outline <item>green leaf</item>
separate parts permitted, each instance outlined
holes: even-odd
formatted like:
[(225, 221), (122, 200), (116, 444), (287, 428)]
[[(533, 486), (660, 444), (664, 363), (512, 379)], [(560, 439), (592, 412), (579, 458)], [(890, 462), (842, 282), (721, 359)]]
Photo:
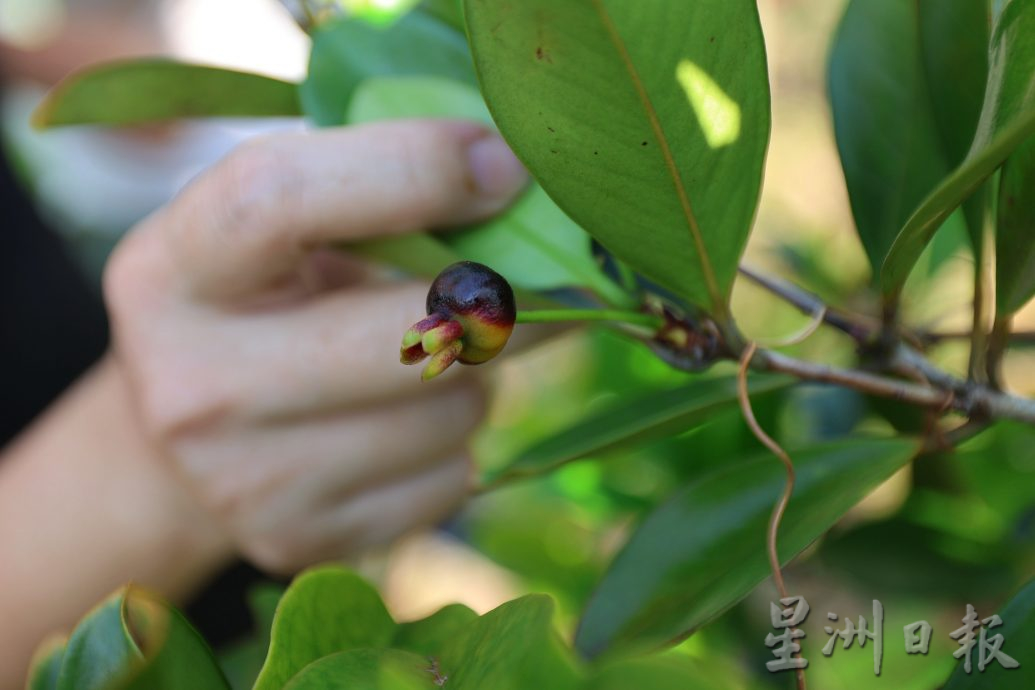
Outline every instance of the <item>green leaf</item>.
[[(769, 453), (694, 481), (647, 516), (614, 561), (584, 613), (576, 637), (576, 648), (592, 657), (616, 647), (653, 647), (690, 634), (743, 598), (770, 573), (764, 538), (770, 513), (785, 484), (785, 472), (779, 461)], [(849, 508), (913, 457), (916, 445), (908, 440), (857, 439), (819, 445), (792, 454), (797, 474), (797, 484), (780, 530), (779, 551), (784, 564), (830, 528)]]
[(285, 590), (282, 585), (269, 582), (262, 582), (248, 589), (247, 601), (253, 623), (253, 629), (251, 635), (228, 646), (221, 647), (218, 658), (219, 662), (232, 688), (236, 690), (249, 690), (253, 687), (262, 667), (268, 652), (271, 630), (277, 605)]
[[(943, 690), (1000, 690), (1004, 688), (1035, 688), (1035, 665), (1032, 661), (1031, 650), (1035, 648), (1035, 580), (1032, 580), (998, 612), (1003, 625), (987, 630), (988, 638), (1001, 633), (1004, 639), (1001, 650), (1021, 664), (1017, 669), (1006, 669), (997, 661), (991, 661), (982, 673), (977, 668), (980, 643), (976, 644), (972, 652), (972, 672), (967, 674), (961, 659)], [(983, 618), (988, 616), (987, 612), (977, 611)], [(965, 611), (960, 610), (961, 625)]]
[(750, 0), (699, 0), (695, 2), (592, 0), (470, 0), (465, 4), (467, 27), (484, 96), (503, 135), (557, 204), (615, 255), (647, 277), (721, 317), (726, 314), (728, 297), (756, 209), (770, 125), (769, 94), (764, 45), (755, 3)]
[[(876, 278), (898, 232), (915, 208), (965, 155), (977, 123), (985, 81), (988, 21), (986, 0), (942, 0), (915, 2), (896, 0), (854, 0), (848, 5), (836, 36), (830, 58), (829, 85), (837, 142), (857, 230)], [(984, 214), (978, 206), (973, 234), (979, 235)]]
[[(376, 26), (386, 26), (398, 20), (407, 13), (414, 9), (419, 0), (317, 0), (315, 4), (317, 23), (321, 23), (345, 15), (358, 18)], [(325, 16), (321, 16), (319, 5), (324, 4), (326, 11)], [(312, 4), (313, 0), (306, 0)]]
[(954, 165), (964, 159), (970, 147), (980, 115), (988, 73), (988, 50), (991, 19), (987, 0), (919, 0), (917, 6), (925, 90), (928, 94), (939, 136), (948, 161)]
[(585, 686), (585, 690), (628, 690), (632, 689), (667, 690), (724, 690), (732, 686), (728, 677), (720, 676), (715, 670), (684, 657), (666, 656), (662, 657), (649, 657), (627, 660), (606, 664), (596, 671)]
[(466, 259), (490, 265), (516, 287), (532, 290), (546, 290), (564, 287), (588, 287), (618, 303), (628, 301), (619, 292), (615, 284), (606, 277), (592, 257), (589, 236), (556, 206), (539, 185), (533, 184), (525, 194), (503, 214), (477, 227), (440, 235), (440, 240)]
[(68, 641), (57, 685), (58, 690), (177, 690), (186, 687), (198, 690), (228, 690), (228, 685), (206, 644), (177, 610), (155, 595), (136, 587), (127, 587), (118, 591), (99, 605), (80, 622)]
[(882, 268), (881, 285), (886, 298), (893, 298), (899, 294), (913, 266), (941, 224), (1027, 139), (1035, 134), (1035, 44), (1029, 38), (1035, 34), (1035, 0), (1011, 0), (1002, 10), (993, 27), (988, 77), (982, 111), (974, 139), (965, 160), (929, 194), (906, 222), (894, 242)]
[(395, 236), (361, 241), (342, 245), (342, 250), (364, 257), (373, 261), (395, 267), (411, 275), (432, 279), (445, 267), (462, 260), (462, 257), (437, 238), (426, 233), (411, 233)]
[(443, 674), (449, 676), (448, 687), (452, 690), (524, 690), (531, 688), (548, 688), (552, 690), (574, 690), (581, 686), (580, 672), (574, 665), (569, 651), (561, 642), (552, 625), (554, 607), (552, 599), (544, 595), (530, 595), (506, 603), (484, 615), (468, 626), (442, 652), (440, 667)]
[(68, 641), (58, 682), (58, 690), (102, 690), (123, 681), (142, 665), (144, 656), (124, 623), (122, 613), (123, 603), (126, 592), (125, 588), (113, 594), (87, 614), (73, 632)]
[(58, 690), (58, 680), (65, 653), (67, 639), (63, 634), (46, 638), (37, 648), (30, 663), (30, 669), (26, 685), (26, 690)]
[(996, 294), (997, 312), (1001, 317), (1010, 315), (1022, 308), (1035, 294), (1035, 136), (1024, 143), (1006, 162), (1003, 168), (1000, 181), (996, 243)]
[(423, 117), (432, 118), (460, 118), (472, 120), (491, 126), (493, 122), (485, 103), (476, 88), (468, 84), (441, 77), (404, 75), (368, 78), (356, 87), (347, 112), (346, 122), (354, 124), (385, 120)]
[[(987, 0), (920, 0), (918, 5), (920, 37), (926, 86), (945, 159), (953, 168), (963, 161), (970, 147), (980, 115), (988, 72), (988, 50), (991, 19)], [(963, 202), (963, 214), (970, 238), (972, 249), (979, 262), (983, 251), (983, 234), (989, 189), (983, 189)]]
[(474, 83), (474, 77), (469, 53), (463, 36), (436, 18), (422, 12), (412, 12), (387, 27), (379, 27), (358, 19), (343, 19), (320, 25), (314, 32), (307, 79), (300, 86), (299, 95), (305, 115), (320, 126), (343, 125), (354, 91), (363, 79), (374, 76), (408, 75), (432, 75)]
[[(477, 227), (440, 234), (435, 239), (450, 248), (460, 258), (490, 265), (517, 287), (533, 290), (542, 290), (570, 286), (588, 286), (608, 296), (616, 291), (614, 284), (604, 276), (591, 256), (589, 237), (550, 200), (539, 186), (533, 184), (530, 190), (505, 213)], [(368, 79), (356, 89), (348, 116), (350, 124), (411, 117), (462, 118), (492, 125), (492, 119), (478, 91), (469, 85), (435, 77), (387, 77)], [(383, 246), (399, 244), (396, 238), (364, 242), (363, 252), (380, 251)]]
[(432, 615), (420, 620), (399, 624), (391, 647), (416, 653), (426, 657), (439, 657), (444, 646), (451, 641), (465, 628), (478, 618), (478, 614), (463, 604), (453, 604), (444, 607)]
[(377, 648), (387, 646), (394, 635), (395, 625), (376, 590), (357, 575), (338, 567), (331, 566), (309, 570), (296, 578), (281, 599), (274, 618), (269, 653), (255, 686), (255, 690), (279, 690), (303, 668), (312, 662), (334, 653), (362, 647)]
[[(1020, 422), (1000, 421), (976, 437), (961, 445), (948, 459), (960, 484), (967, 487), (967, 494), (983, 502), (992, 512), (1001, 516), (997, 522), (1006, 530), (1008, 525), (1024, 526), (1032, 506), (1031, 487), (1035, 481), (1035, 464), (1017, 461), (1028, 456), (1035, 445), (1035, 427)], [(985, 541), (1007, 545), (1011, 543), (1004, 532), (991, 534)], [(973, 535), (973, 528), (964, 532)]]
[(455, 29), (461, 34), (465, 33), (463, 13), (462, 0), (423, 0), (418, 7), (418, 11), (424, 12), (434, 17), (443, 23)]
[(229, 690), (229, 685), (206, 642), (179, 611), (157, 596), (139, 588), (131, 587), (127, 592), (123, 608), (124, 628), (131, 632), (147, 659), (141, 670), (125, 683), (117, 685), (118, 690), (180, 690), (187, 687), (193, 690)]
[(51, 90), (32, 116), (34, 126), (42, 128), (83, 124), (130, 125), (186, 118), (209, 117), (276, 117), (300, 115), (296, 85), (266, 76), (160, 58), (148, 58), (129, 61), (119, 61), (86, 68), (67, 77)]
[(356, 649), (327, 656), (307, 666), (285, 686), (283, 690), (435, 690), (442, 685), (437, 685), (428, 659), (409, 652), (387, 649)]
[[(718, 378), (697, 379), (686, 385), (663, 391), (654, 391), (638, 398), (622, 400), (614, 406), (581, 420), (574, 425), (526, 449), (502, 469), (499, 474), (515, 476), (539, 474), (584, 457), (688, 431), (738, 404), (735, 376)], [(759, 396), (789, 386), (793, 381), (785, 376), (752, 376), (748, 385), (752, 396)]]

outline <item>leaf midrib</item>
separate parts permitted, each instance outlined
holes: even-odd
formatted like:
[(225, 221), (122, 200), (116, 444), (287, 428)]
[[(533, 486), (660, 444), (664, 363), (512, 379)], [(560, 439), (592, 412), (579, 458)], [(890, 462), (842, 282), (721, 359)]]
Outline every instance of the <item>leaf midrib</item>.
[(727, 309), (716, 279), (704, 242), (702, 233), (695, 217), (681, 176), (657, 113), (622, 38), (603, 4), (603, 0), (590, 0), (620, 60), (625, 67), (650, 124), (654, 136), (658, 144), (667, 169), (674, 185), (679, 202), (696, 249), (711, 302), (714, 317), (723, 317)]

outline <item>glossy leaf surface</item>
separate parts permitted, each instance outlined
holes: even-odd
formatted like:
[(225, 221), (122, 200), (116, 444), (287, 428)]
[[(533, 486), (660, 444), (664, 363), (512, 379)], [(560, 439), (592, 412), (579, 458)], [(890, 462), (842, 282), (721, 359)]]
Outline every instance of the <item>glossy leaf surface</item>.
[(57, 685), (58, 690), (176, 690), (187, 687), (203, 690), (228, 690), (228, 685), (206, 643), (180, 613), (157, 596), (137, 587), (127, 587), (118, 591), (89, 613), (78, 625), (68, 640)]
[[(767, 454), (696, 480), (648, 515), (616, 558), (582, 616), (575, 644), (584, 654), (595, 656), (616, 647), (652, 647), (686, 636), (731, 607), (770, 574), (764, 541), (769, 514), (786, 481), (784, 470), (776, 458)], [(821, 445), (791, 453), (797, 473), (796, 488), (783, 521), (778, 543), (782, 562), (788, 561), (831, 527), (853, 505), (912, 458), (916, 446), (908, 440), (856, 439)]]
[(700, 0), (696, 2), (593, 0), (471, 0), (465, 4), (468, 31), (484, 96), (501, 131), (547, 192), (575, 221), (636, 270), (714, 314), (726, 314), (728, 296), (755, 212), (769, 133), (769, 93), (764, 46), (755, 3), (748, 0)]
[(125, 626), (122, 611), (125, 590), (120, 590), (93, 609), (77, 626), (68, 641), (57, 686), (59, 690), (104, 690), (110, 686), (126, 680), (143, 662), (143, 654)]
[[(858, 233), (876, 278), (901, 227), (928, 193), (964, 158), (975, 130), (986, 80), (988, 12), (984, 0), (949, 0), (914, 2), (895, 0), (853, 0), (847, 8), (834, 42), (829, 67), (830, 94), (837, 142)], [(972, 236), (979, 236), (983, 214), (979, 204), (973, 215)]]
[(418, 620), (399, 624), (391, 646), (395, 648), (437, 658), (441, 653), (443, 648), (468, 626), (478, 619), (478, 615), (471, 609), (461, 604), (453, 604), (444, 607), (428, 617)]
[(365, 79), (378, 76), (407, 75), (431, 75), (475, 83), (469, 51), (461, 33), (425, 12), (412, 12), (386, 27), (376, 26), (362, 20), (345, 18), (321, 25), (314, 32), (307, 78), (299, 88), (299, 96), (306, 116), (320, 126), (334, 126), (343, 124), (356, 87)]
[(996, 294), (997, 310), (1000, 316), (1007, 316), (1021, 309), (1035, 294), (1035, 137), (1031, 137), (1005, 162), (1000, 179), (996, 244)]
[(115, 62), (89, 67), (66, 78), (49, 93), (33, 115), (33, 124), (41, 128), (80, 124), (131, 125), (187, 118), (214, 117), (287, 117), (300, 115), (296, 85), (265, 76), (159, 58)]
[(435, 679), (430, 670), (429, 659), (411, 653), (389, 649), (358, 649), (329, 655), (307, 666), (285, 686), (283, 690), (335, 690), (339, 689), (356, 690), (434, 690), (443, 686), (435, 684)]
[(186, 687), (195, 690), (229, 690), (229, 685), (208, 645), (180, 611), (155, 595), (135, 587), (130, 587), (123, 607), (124, 625), (133, 635), (146, 657), (143, 668), (124, 684), (117, 686), (117, 690), (179, 690)]
[(554, 604), (546, 595), (530, 595), (506, 603), (477, 619), (444, 648), (440, 661), (442, 672), (448, 675), (450, 690), (525, 690), (529, 688), (549, 688), (553, 690), (575, 690), (581, 687), (582, 676), (553, 628)]
[[(578, 459), (626, 446), (689, 431), (720, 413), (737, 406), (736, 382), (734, 376), (696, 380), (686, 385), (669, 390), (652, 392), (639, 398), (622, 400), (612, 407), (590, 416), (571, 427), (525, 450), (502, 471), (502, 475), (536, 474)], [(791, 379), (778, 376), (756, 376), (751, 379), (749, 388), (753, 398), (789, 386)]]
[(982, 110), (974, 139), (964, 161), (929, 194), (907, 221), (895, 240), (882, 268), (881, 285), (886, 296), (892, 297), (900, 292), (911, 270), (938, 228), (1022, 143), (1035, 134), (1035, 42), (1030, 41), (1035, 32), (1035, 0), (1012, 0), (1003, 7), (993, 26), (988, 78)]
[[(918, 4), (920, 38), (926, 87), (946, 162), (953, 168), (967, 156), (980, 115), (988, 73), (988, 52), (991, 18), (987, 0), (921, 0)], [(983, 250), (982, 236), (990, 191), (986, 186), (964, 202), (962, 210), (974, 253), (980, 260)]]
[(375, 648), (387, 646), (395, 632), (395, 625), (377, 592), (358, 575), (330, 566), (307, 571), (298, 577), (280, 600), (274, 620), (268, 656), (255, 686), (255, 690), (279, 690), (300, 671), (309, 664), (331, 654), (366, 647)]

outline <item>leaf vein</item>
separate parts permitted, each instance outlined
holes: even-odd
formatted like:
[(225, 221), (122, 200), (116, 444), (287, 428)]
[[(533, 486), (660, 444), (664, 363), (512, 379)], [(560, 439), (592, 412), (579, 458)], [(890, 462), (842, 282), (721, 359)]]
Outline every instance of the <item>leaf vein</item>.
[(684, 184), (656, 110), (633, 62), (625, 44), (601, 0), (589, 0), (597, 13), (608, 36), (626, 69), (644, 109), (670, 175), (696, 249), (715, 315), (720, 317), (725, 314), (726, 306), (717, 282), (704, 242), (703, 236), (694, 214)]

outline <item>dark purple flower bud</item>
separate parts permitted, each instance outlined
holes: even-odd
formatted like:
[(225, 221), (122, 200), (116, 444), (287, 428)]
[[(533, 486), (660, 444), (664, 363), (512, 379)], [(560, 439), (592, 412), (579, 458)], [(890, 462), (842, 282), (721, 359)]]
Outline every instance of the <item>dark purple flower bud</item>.
[(465, 364), (480, 364), (496, 356), (504, 347), (513, 329), (516, 317), (516, 307), (512, 288), (502, 276), (484, 265), (472, 262), (459, 262), (444, 269), (433, 282), (427, 297), (427, 317), (409, 329), (402, 340), (401, 361), (406, 364), (414, 364), (428, 356), (432, 357), (423, 374), (423, 379), (428, 380), (438, 375), (455, 361)]

